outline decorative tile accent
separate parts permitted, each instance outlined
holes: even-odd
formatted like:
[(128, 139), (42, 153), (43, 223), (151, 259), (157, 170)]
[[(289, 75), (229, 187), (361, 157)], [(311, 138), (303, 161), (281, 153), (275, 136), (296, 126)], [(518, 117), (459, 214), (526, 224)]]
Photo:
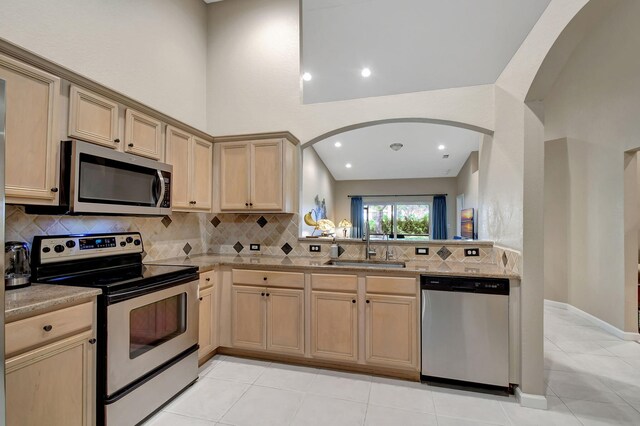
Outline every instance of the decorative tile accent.
[(221, 222), (221, 220), (216, 216), (214, 216), (213, 219), (212, 218), (210, 222), (216, 229)]
[(233, 247), (236, 252), (239, 253), (243, 250), (244, 246), (238, 241)]
[(504, 267), (506, 267), (508, 263), (508, 257), (506, 253), (507, 252), (503, 252), (502, 257), (502, 262)]
[(346, 251), (343, 247), (339, 245), (338, 248), (338, 257), (339, 257)]
[(171, 220), (170, 216), (164, 216), (161, 222), (165, 227), (169, 227), (169, 226), (172, 222), (172, 218)]
[(281, 248), (283, 252), (287, 255), (294, 249), (287, 243), (285, 243)]
[(186, 255), (190, 255), (189, 254), (192, 250), (192, 249), (191, 245), (187, 242), (184, 246), (182, 250), (183, 250)]
[(268, 223), (267, 219), (263, 216), (259, 216), (261, 217), (255, 222), (262, 228), (264, 228), (264, 226)]
[(447, 247), (443, 246), (437, 253), (439, 257), (443, 260), (446, 260), (450, 257), (452, 253)]

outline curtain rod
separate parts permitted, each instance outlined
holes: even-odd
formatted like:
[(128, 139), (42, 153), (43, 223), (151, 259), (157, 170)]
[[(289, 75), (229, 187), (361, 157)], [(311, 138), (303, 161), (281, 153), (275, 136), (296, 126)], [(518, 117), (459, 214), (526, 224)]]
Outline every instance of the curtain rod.
[(377, 197), (375, 198), (384, 197), (406, 197), (427, 196), (437, 196), (439, 195), (448, 196), (448, 194), (394, 194), (390, 195), (350, 195), (346, 196), (349, 198), (358, 197)]

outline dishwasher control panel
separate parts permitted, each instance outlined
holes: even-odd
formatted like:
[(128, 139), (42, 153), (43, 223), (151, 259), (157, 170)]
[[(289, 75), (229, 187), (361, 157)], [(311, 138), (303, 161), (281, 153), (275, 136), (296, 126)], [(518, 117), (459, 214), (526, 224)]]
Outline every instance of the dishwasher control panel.
[(464, 277), (442, 276), (437, 276), (421, 275), (420, 281), (422, 290), (448, 291), (455, 292), (461, 292), (504, 295), (509, 295), (509, 279), (480, 278)]

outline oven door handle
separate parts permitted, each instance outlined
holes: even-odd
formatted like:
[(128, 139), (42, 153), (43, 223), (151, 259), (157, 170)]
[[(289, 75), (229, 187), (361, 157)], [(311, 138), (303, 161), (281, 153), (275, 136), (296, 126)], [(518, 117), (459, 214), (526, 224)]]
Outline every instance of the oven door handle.
[(168, 278), (167, 280), (155, 283), (147, 286), (131, 289), (127, 291), (117, 292), (117, 293), (106, 296), (106, 305), (110, 305), (127, 300), (156, 292), (165, 289), (196, 281), (198, 280), (197, 272), (196, 274), (190, 275), (176, 279), (177, 278)]
[(157, 199), (156, 207), (160, 207), (163, 201), (166, 191), (166, 187), (162, 173), (162, 171), (158, 170), (157, 171), (156, 181), (154, 185), (154, 195), (158, 194)]

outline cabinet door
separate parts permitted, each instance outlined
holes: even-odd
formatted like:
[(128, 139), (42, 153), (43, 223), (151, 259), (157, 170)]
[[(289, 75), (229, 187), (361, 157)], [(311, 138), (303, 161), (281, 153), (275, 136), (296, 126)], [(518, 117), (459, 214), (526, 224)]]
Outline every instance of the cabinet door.
[(266, 349), (266, 326), (265, 319), (266, 291), (264, 287), (238, 286), (232, 285), (232, 345), (236, 347), (254, 349)]
[(193, 209), (210, 211), (212, 206), (213, 165), (213, 146), (210, 142), (194, 137), (192, 143), (192, 165), (191, 184), (190, 189)]
[(311, 334), (311, 353), (313, 357), (347, 361), (356, 361), (358, 340), (357, 333), (358, 322), (356, 294), (312, 291)]
[(237, 144), (222, 144), (220, 151), (220, 206), (221, 210), (247, 210), (250, 198), (249, 190), (250, 160), (250, 145), (246, 143)]
[(267, 350), (272, 351), (290, 353), (304, 355), (304, 290), (288, 289), (267, 288)]
[(6, 147), (5, 184), (7, 201), (23, 204), (54, 204), (57, 199), (56, 171), (59, 167), (58, 158), (57, 110), (59, 103), (60, 78), (0, 55), (0, 79), (6, 80)]
[(392, 367), (409, 368), (417, 368), (417, 356), (418, 334), (416, 324), (416, 297), (408, 296), (376, 295), (367, 295), (366, 304), (366, 362)]
[(282, 176), (283, 172), (282, 153), (282, 141), (279, 140), (275, 141), (251, 142), (251, 166), (250, 201), (252, 209), (259, 210), (272, 210), (277, 211), (283, 209), (283, 183)]
[(172, 207), (175, 209), (188, 209), (192, 206), (189, 203), (190, 199), (189, 190), (190, 168), (190, 153), (191, 135), (187, 133), (167, 125), (166, 136), (166, 161), (173, 166), (171, 187)]
[(162, 122), (132, 109), (127, 109), (126, 113), (125, 134), (125, 151), (134, 154), (157, 160), (162, 160), (164, 152), (162, 140)]
[(199, 318), (199, 336), (198, 341), (199, 347), (198, 354), (198, 358), (201, 359), (211, 353), (214, 349), (213, 308), (213, 289), (211, 287), (200, 291)]
[(108, 99), (73, 85), (70, 90), (69, 136), (115, 149), (119, 149), (120, 141), (118, 134), (118, 104)]
[(60, 426), (89, 425), (93, 423), (93, 402), (94, 398), (93, 387), (94, 358), (93, 345), (88, 343), (92, 333), (86, 333), (81, 338), (73, 337), (10, 359), (6, 363), (6, 425), (11, 426), (34, 426), (45, 425)]

